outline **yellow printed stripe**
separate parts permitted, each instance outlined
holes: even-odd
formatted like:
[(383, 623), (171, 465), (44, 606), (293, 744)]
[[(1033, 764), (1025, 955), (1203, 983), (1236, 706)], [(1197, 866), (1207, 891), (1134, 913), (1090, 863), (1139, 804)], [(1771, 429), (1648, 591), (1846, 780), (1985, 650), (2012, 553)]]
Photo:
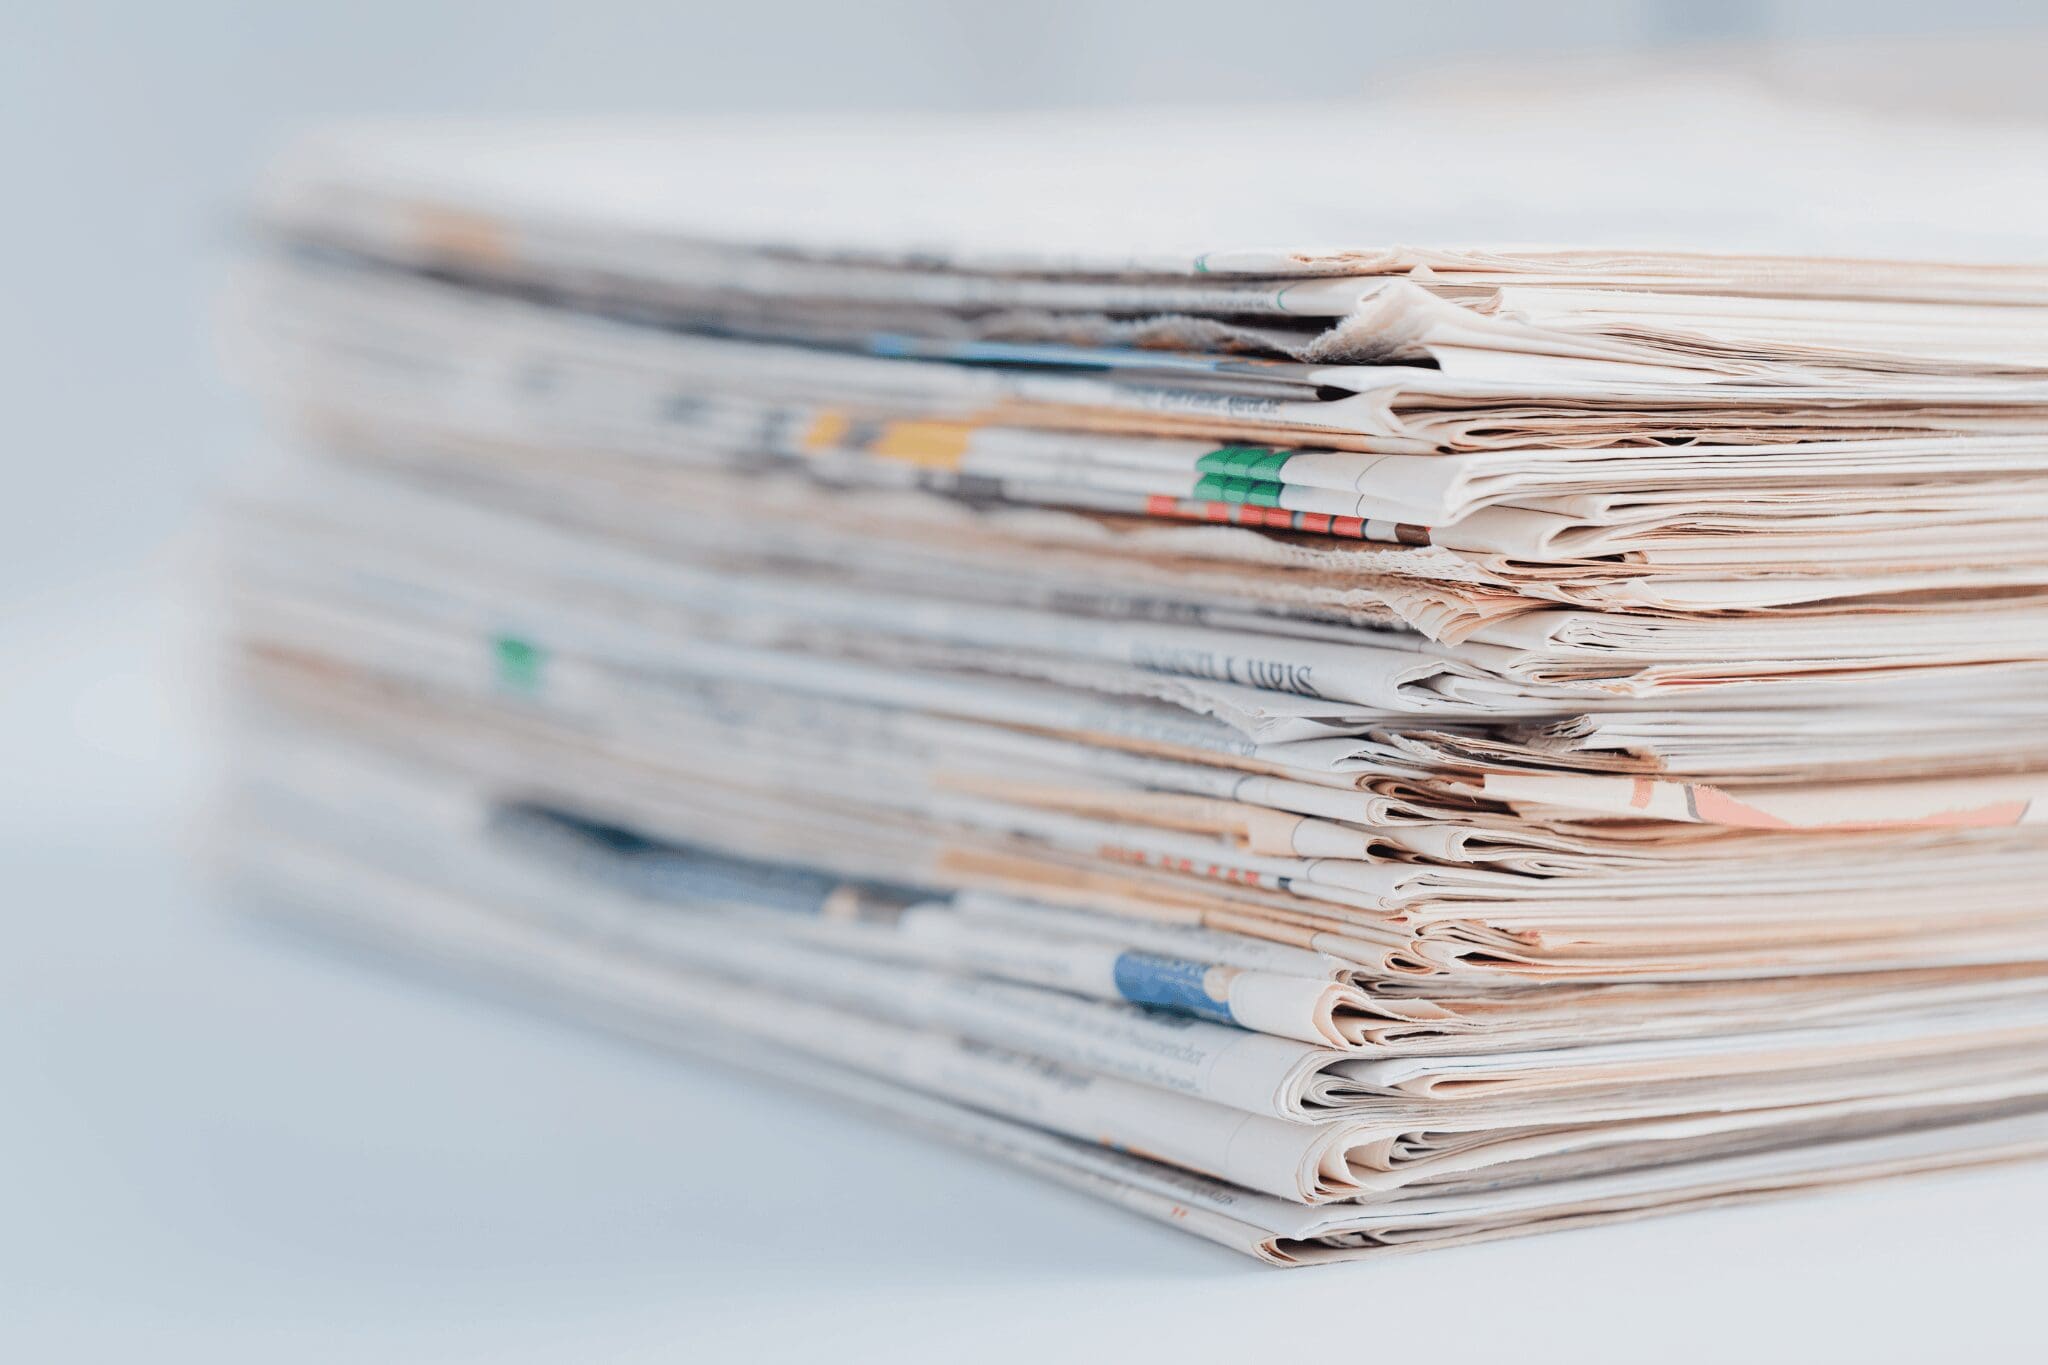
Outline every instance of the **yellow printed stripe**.
[(886, 424), (869, 448), (871, 454), (932, 468), (957, 470), (970, 442), (974, 427), (966, 423), (927, 421), (901, 421)]
[(851, 428), (851, 420), (845, 413), (827, 409), (819, 411), (802, 437), (801, 444), (807, 453), (816, 453), (841, 446)]

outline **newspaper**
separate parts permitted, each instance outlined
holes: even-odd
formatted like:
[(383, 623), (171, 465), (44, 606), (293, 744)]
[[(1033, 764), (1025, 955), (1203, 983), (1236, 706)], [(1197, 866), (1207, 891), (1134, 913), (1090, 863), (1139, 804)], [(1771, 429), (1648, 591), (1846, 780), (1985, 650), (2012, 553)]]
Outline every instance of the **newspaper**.
[[(838, 1095), (1273, 1262), (1303, 1265), (2035, 1154), (2048, 1142), (2048, 473), (2048, 221), (2011, 202), (1961, 228), (1955, 146), (1894, 129), (1830, 171), (1841, 191), (1918, 176), (1899, 221), (1836, 224), (1846, 256), (1812, 255), (1799, 223), (1718, 235), (1697, 210), (1623, 244), (1497, 245), (1326, 216), (1348, 137), (1187, 115), (1110, 148), (1032, 119), (878, 131), (459, 125), (345, 129), (309, 140), (260, 194), (229, 324), (247, 372), (297, 454), (224, 501), (219, 540), (234, 715), (220, 860), (254, 903), (494, 980), (621, 1029)], [(1412, 207), (1466, 163), (1515, 182), (1477, 129), (1385, 111), (1354, 203)], [(1586, 136), (1619, 157), (1689, 95)], [(2045, 151), (2017, 135), (1967, 144), (2002, 165)], [(1798, 111), (1776, 111), (1754, 156), (1803, 137)]]

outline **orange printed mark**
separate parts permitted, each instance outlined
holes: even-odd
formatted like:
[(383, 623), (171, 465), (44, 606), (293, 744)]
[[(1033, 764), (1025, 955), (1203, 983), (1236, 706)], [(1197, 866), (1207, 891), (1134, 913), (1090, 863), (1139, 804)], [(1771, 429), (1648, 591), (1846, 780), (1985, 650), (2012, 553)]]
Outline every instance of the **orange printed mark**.
[(930, 468), (956, 471), (967, 448), (974, 428), (966, 424), (949, 422), (903, 421), (887, 424), (869, 449), (872, 454)]
[(431, 255), (491, 265), (501, 265), (513, 259), (515, 253), (505, 228), (497, 221), (482, 214), (430, 204), (412, 205), (413, 233), (419, 245)]
[(1332, 523), (1332, 530), (1334, 534), (1355, 538), (1364, 538), (1364, 520), (1356, 517), (1335, 517)]
[(2023, 821), (2031, 803), (2023, 799), (1995, 803), (1973, 809), (1943, 813), (1923, 822), (1914, 822), (1929, 827), (2001, 827), (2018, 825)]
[(1187, 856), (1162, 853), (1152, 853), (1142, 849), (1105, 844), (1097, 847), (1097, 855), (1109, 860), (1136, 864), (1208, 879), (1253, 886), (1265, 886), (1269, 884), (1262, 873), (1253, 870), (1223, 866), (1214, 863), (1200, 864)]
[(1180, 516), (1180, 509), (1175, 499), (1165, 495), (1149, 495), (1146, 500), (1146, 510), (1148, 514), (1159, 516)]
[(816, 415), (801, 439), (801, 445), (808, 452), (817, 452), (837, 448), (844, 442), (851, 428), (851, 419), (844, 413), (831, 410), (822, 410)]
[[(1974, 827), (2006, 827), (2020, 824), (2031, 804), (2025, 800), (2011, 800), (1968, 809), (1939, 812), (1916, 818), (1836, 822), (1831, 824), (1801, 826), (1808, 829), (1898, 828), (1923, 829)], [(1768, 829), (1794, 828), (1790, 822), (1731, 797), (1717, 788), (1703, 785), (1690, 790), (1694, 813), (1704, 822), (1733, 827)]]
[(1301, 529), (1311, 532), (1326, 534), (1331, 533), (1333, 516), (1327, 514), (1317, 514), (1303, 513), (1301, 520)]
[(1655, 790), (1655, 784), (1650, 779), (1637, 777), (1633, 782), (1629, 804), (1636, 809), (1648, 809)]

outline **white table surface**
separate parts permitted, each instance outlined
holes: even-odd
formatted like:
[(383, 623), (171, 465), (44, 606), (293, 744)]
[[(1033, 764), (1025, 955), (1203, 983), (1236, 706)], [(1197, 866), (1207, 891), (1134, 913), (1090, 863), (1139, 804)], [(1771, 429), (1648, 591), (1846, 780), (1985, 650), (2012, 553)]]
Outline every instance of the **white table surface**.
[(867, 1118), (430, 984), (226, 916), (189, 858), (204, 746), (193, 705), (202, 656), (159, 571), (43, 595), (0, 627), (7, 679), (0, 871), (12, 936), (0, 975), (0, 1360), (1007, 1360), (1363, 1357), (1400, 1360), (1923, 1360), (1981, 1348), (2004, 1360), (2048, 1341), (2041, 1303), (2048, 1250), (2048, 1168), (1980, 1172), (1345, 1267), (1283, 1273)]

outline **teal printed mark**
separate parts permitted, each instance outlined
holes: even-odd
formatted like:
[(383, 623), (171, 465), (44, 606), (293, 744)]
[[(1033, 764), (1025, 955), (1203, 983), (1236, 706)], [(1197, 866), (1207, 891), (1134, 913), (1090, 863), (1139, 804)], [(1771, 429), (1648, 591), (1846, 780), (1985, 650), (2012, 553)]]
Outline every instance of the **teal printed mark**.
[(1124, 998), (1137, 1004), (1161, 1007), (1224, 1023), (1236, 1023), (1226, 1003), (1210, 996), (1205, 983), (1211, 964), (1126, 951), (1117, 957), (1113, 970), (1115, 986)]
[(1206, 474), (1196, 483), (1190, 495), (1194, 500), (1246, 504), (1264, 507), (1278, 507), (1284, 484), (1211, 474)]
[(1225, 446), (1204, 454), (1195, 463), (1200, 473), (1241, 477), (1266, 481), (1278, 481), (1281, 471), (1291, 458), (1291, 452), (1249, 446)]
[(535, 693), (540, 687), (545, 651), (538, 645), (515, 635), (499, 635), (493, 638), (492, 647), (495, 675), (500, 685), (510, 690), (525, 693)]

